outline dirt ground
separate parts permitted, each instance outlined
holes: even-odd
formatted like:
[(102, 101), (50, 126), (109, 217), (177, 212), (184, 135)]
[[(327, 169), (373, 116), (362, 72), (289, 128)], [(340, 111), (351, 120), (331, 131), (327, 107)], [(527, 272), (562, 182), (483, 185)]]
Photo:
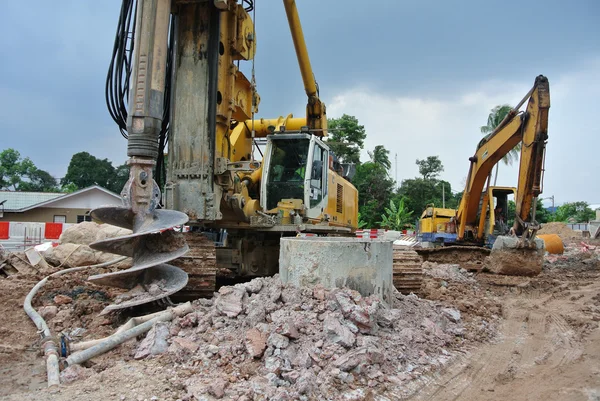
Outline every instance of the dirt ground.
[(494, 276), (480, 274), (477, 279), (489, 288), (490, 295), (503, 305), (503, 319), (498, 338), (491, 343), (472, 350), (442, 372), (423, 380), (426, 384), (410, 399), (415, 401), (484, 400), (496, 401), (505, 400), (538, 400), (555, 401), (600, 400), (600, 331), (597, 326), (600, 319), (600, 272), (597, 266), (569, 266), (569, 268), (555, 268), (544, 271), (538, 278), (513, 280), (513, 284)]
[[(399, 399), (440, 401), (451, 400), (543, 400), (547, 401), (578, 400), (600, 400), (600, 268), (597, 255), (592, 251), (581, 249), (577, 241), (569, 245), (574, 250), (564, 257), (548, 259), (541, 275), (532, 278), (496, 276), (482, 273), (468, 276), (428, 274), (425, 281), (424, 297), (444, 306), (460, 309), (466, 329), (465, 342), (451, 362), (435, 372), (425, 374), (397, 388), (389, 386), (382, 392), (354, 399), (393, 400)], [(193, 400), (183, 385), (199, 369), (163, 363), (164, 359), (158, 358), (137, 361), (132, 358), (135, 341), (94, 360), (87, 370), (91, 377), (78, 380), (53, 393), (45, 388), (45, 368), (38, 349), (36, 330), (22, 310), (22, 302), (26, 294), (40, 277), (11, 277), (0, 281), (0, 400)], [(68, 295), (74, 303), (58, 306), (63, 318), (56, 320), (54, 332), (67, 327), (87, 327), (89, 336), (98, 337), (110, 334), (127, 316), (101, 317), (99, 312), (115, 294), (87, 285), (82, 277), (50, 283), (36, 302), (36, 306), (47, 305), (57, 294)]]

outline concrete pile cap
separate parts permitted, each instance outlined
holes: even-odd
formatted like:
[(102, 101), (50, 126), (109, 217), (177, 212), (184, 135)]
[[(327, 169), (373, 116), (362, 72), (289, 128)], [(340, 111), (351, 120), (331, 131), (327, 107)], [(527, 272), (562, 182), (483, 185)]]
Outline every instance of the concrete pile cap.
[(279, 271), (282, 282), (301, 287), (312, 287), (319, 283), (327, 288), (338, 288), (347, 287), (357, 291), (364, 296), (376, 295), (380, 299), (389, 304), (392, 298), (393, 284), (393, 248), (391, 242), (383, 239), (334, 237), (306, 237), (304, 238), (282, 238), (281, 243), (279, 262)]

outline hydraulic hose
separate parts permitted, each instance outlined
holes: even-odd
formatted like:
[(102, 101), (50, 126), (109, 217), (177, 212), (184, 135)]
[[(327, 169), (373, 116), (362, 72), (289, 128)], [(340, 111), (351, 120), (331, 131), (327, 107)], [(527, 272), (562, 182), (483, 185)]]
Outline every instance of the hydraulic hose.
[(109, 266), (124, 260), (128, 257), (123, 256), (110, 261), (94, 265), (77, 267), (67, 269), (56, 272), (46, 277), (36, 284), (28, 294), (25, 299), (23, 308), (38, 329), (42, 337), (42, 349), (46, 359), (46, 363), (48, 383), (48, 387), (56, 386), (60, 384), (59, 374), (58, 353), (58, 348), (56, 339), (51, 336), (50, 330), (47, 324), (40, 314), (32, 307), (32, 300), (37, 293), (48, 281), (51, 278), (66, 274), (91, 268), (99, 268)]
[(169, 321), (178, 316), (182, 316), (192, 311), (191, 303), (188, 302), (173, 309), (166, 311), (147, 321), (126, 331), (118, 332), (107, 338), (100, 343), (94, 345), (89, 348), (77, 353), (70, 355), (66, 360), (66, 365), (69, 366), (73, 364), (80, 364), (92, 358), (102, 354), (116, 347), (126, 341), (144, 333), (150, 330), (156, 322)]

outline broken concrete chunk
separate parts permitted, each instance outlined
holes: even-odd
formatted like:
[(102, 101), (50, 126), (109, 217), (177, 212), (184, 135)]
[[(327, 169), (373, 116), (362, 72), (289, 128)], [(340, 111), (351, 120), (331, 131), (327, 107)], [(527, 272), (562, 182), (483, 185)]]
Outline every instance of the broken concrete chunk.
[(170, 335), (169, 330), (169, 324), (166, 322), (156, 322), (146, 336), (141, 342), (138, 347), (135, 354), (134, 359), (140, 359), (148, 357), (148, 356), (161, 354), (167, 351), (168, 347), (167, 339)]
[(197, 343), (187, 338), (183, 337), (176, 337), (174, 338), (173, 338), (171, 347), (172, 347), (174, 351), (183, 350), (191, 353), (195, 353), (198, 350), (199, 346)]
[(244, 309), (244, 302), (247, 298), (247, 294), (244, 287), (221, 287), (219, 290), (219, 294), (215, 302), (216, 309), (221, 314), (230, 317), (237, 317)]
[(89, 377), (95, 373), (93, 369), (86, 368), (78, 364), (74, 364), (69, 366), (64, 370), (60, 373), (60, 380), (61, 384), (66, 384), (71, 383), (75, 381), (85, 379)]
[(46, 306), (42, 307), (39, 309), (39, 313), (42, 318), (47, 321), (52, 319), (57, 315), (58, 311), (58, 310), (57, 306), (52, 305), (50, 306)]
[(289, 338), (277, 333), (272, 333), (269, 337), (267, 343), (268, 346), (271, 346), (280, 349), (285, 349), (289, 344)]
[(323, 330), (327, 335), (329, 340), (335, 343), (337, 343), (347, 348), (349, 348), (353, 346), (356, 340), (356, 336), (352, 332), (350, 329), (342, 325), (337, 317), (329, 315), (325, 319), (323, 325)]
[(293, 370), (291, 371), (282, 373), (282, 375), (281, 375), (283, 379), (293, 384), (300, 378), (300, 372), (296, 371), (297, 370)]
[(254, 327), (258, 324), (265, 322), (266, 314), (266, 310), (264, 306), (257, 300), (255, 300), (250, 302), (248, 306), (248, 314), (246, 320), (249, 326)]
[(72, 303), (73, 299), (70, 297), (65, 295), (59, 294), (55, 296), (53, 300), (56, 305), (63, 305)]
[(228, 382), (222, 379), (217, 379), (212, 382), (208, 389), (209, 394), (213, 395), (215, 398), (220, 399), (225, 395), (225, 390), (228, 384)]
[(263, 354), (267, 346), (267, 340), (266, 335), (257, 329), (253, 328), (246, 332), (245, 346), (248, 353), (254, 358), (260, 358)]
[(445, 308), (443, 309), (442, 310), (442, 314), (451, 321), (455, 323), (458, 323), (461, 319), (461, 315), (460, 311), (457, 310), (452, 308)]
[(380, 363), (383, 359), (383, 353), (378, 349), (374, 347), (361, 347), (346, 353), (335, 361), (334, 365), (342, 371), (347, 372), (362, 364), (371, 365), (371, 364)]
[(256, 278), (244, 284), (245, 288), (248, 293), (259, 293), (263, 286), (263, 282), (261, 278)]
[(280, 334), (292, 339), (298, 339), (300, 335), (293, 321), (292, 322), (291, 320), (286, 322), (281, 326), (280, 330)]
[(281, 372), (282, 367), (283, 363), (281, 359), (277, 357), (273, 356), (271, 357), (267, 357), (265, 360), (265, 367), (269, 372), (274, 373), (278, 376)]

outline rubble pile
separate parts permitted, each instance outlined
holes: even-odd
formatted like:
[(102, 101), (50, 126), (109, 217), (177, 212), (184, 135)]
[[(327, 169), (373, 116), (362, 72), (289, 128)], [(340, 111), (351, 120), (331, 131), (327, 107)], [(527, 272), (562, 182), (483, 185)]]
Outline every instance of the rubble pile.
[(461, 267), (457, 264), (439, 264), (426, 261), (422, 263), (423, 274), (438, 279), (469, 284), (477, 283), (474, 277), (474, 273), (471, 273)]
[(424, 373), (443, 366), (453, 355), (453, 348), (462, 343), (463, 330), (460, 312), (411, 295), (407, 297), (397, 293), (393, 308), (387, 307), (374, 297), (362, 297), (358, 292), (347, 289), (328, 290), (318, 285), (313, 289), (284, 286), (277, 276), (257, 279), (230, 287), (222, 287), (212, 300), (195, 300), (195, 312), (169, 323), (157, 324), (137, 347), (134, 358), (141, 359), (159, 355), (161, 364), (173, 366), (171, 373), (174, 383), (183, 383), (189, 396), (195, 399), (228, 398), (248, 401), (256, 396), (268, 399), (362, 399), (369, 393), (382, 393), (390, 386), (396, 389)]
[[(46, 261), (53, 266), (74, 267), (105, 263), (120, 256), (93, 250), (88, 246), (93, 242), (116, 237), (128, 235), (132, 231), (107, 224), (98, 224), (94, 222), (83, 222), (70, 227), (61, 234), (58, 246), (52, 247), (45, 251), (43, 255)], [(131, 260), (126, 260), (114, 266), (115, 268), (122, 269), (131, 267)]]
[(562, 255), (548, 254), (545, 255), (545, 263), (544, 267), (547, 269), (565, 268), (567, 269), (592, 267), (596, 268), (600, 267), (600, 246), (592, 245), (582, 241), (570, 241), (565, 243), (564, 253)]
[[(426, 278), (423, 288), (423, 295), (426, 299), (440, 302), (446, 305), (454, 305), (462, 314), (462, 324), (465, 332), (464, 338), (469, 341), (486, 341), (494, 339), (498, 332), (498, 326), (503, 313), (501, 303), (493, 297), (491, 293), (480, 286), (475, 278), (475, 274), (462, 269), (458, 265), (423, 262), (423, 271)], [(497, 277), (501, 276), (479, 273), (480, 277), (488, 276)]]
[(564, 223), (560, 222), (550, 222), (542, 224), (541, 230), (538, 230), (538, 234), (556, 234), (564, 240), (575, 238), (581, 238), (581, 234), (578, 233), (573, 230)]

